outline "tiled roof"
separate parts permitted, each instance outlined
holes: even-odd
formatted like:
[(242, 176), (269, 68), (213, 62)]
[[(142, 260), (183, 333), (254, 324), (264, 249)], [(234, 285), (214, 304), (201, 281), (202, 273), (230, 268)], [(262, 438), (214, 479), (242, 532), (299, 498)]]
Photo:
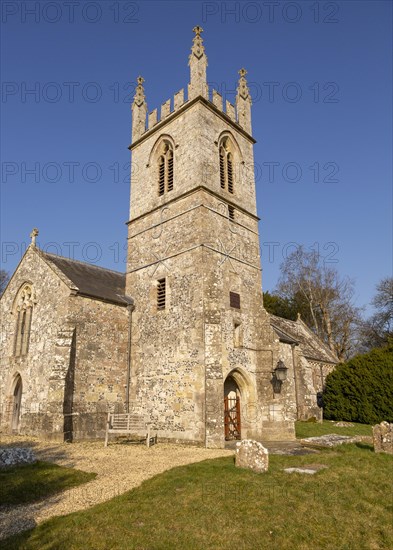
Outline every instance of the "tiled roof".
[(298, 321), (294, 321), (275, 316), (276, 315), (270, 315), (271, 326), (282, 341), (286, 341), (289, 343), (298, 343), (301, 347), (304, 356), (309, 359), (323, 362), (338, 363), (338, 359), (335, 354), (331, 351), (325, 343), (306, 326), (304, 322), (299, 319)]
[(61, 271), (76, 287), (78, 294), (88, 296), (123, 305), (128, 305), (134, 301), (125, 295), (125, 274), (87, 263), (40, 251), (43, 257)]

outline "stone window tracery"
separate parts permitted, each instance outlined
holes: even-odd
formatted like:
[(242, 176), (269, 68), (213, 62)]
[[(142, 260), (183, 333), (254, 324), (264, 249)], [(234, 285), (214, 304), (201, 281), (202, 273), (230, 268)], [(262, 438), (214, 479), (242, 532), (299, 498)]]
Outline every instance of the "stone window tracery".
[(27, 355), (29, 347), (30, 336), (33, 308), (36, 301), (31, 284), (25, 284), (20, 290), (16, 299), (16, 308), (15, 310), (17, 315), (16, 324), (16, 328), (14, 344), (14, 355), (18, 357)]

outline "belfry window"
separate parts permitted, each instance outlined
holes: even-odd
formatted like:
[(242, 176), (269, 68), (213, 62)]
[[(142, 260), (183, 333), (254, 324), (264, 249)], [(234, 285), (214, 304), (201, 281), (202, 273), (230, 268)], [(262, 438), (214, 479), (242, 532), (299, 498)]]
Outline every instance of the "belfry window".
[(234, 194), (234, 159), (232, 149), (232, 145), (228, 138), (225, 138), (222, 142), (219, 148), (219, 157), (220, 179), (220, 183), (221, 189), (227, 190), (229, 193)]
[(174, 158), (173, 151), (171, 145), (166, 142), (164, 144), (163, 150), (158, 160), (158, 190), (159, 196), (163, 196), (165, 192), (173, 191), (174, 173)]
[(30, 335), (34, 300), (32, 288), (28, 283), (22, 287), (16, 301), (16, 311), (17, 315), (14, 345), (14, 355), (18, 357), (27, 355), (29, 347)]

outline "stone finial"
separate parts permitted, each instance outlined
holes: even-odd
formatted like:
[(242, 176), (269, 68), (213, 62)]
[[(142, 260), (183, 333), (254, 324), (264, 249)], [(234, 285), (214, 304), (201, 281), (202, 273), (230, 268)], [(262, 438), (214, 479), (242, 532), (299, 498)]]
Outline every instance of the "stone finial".
[(31, 245), (35, 247), (36, 245), (36, 238), (39, 234), (39, 230), (36, 228), (34, 228), (31, 233), (30, 235), (31, 239)]
[(238, 72), (240, 76), (237, 91), (238, 95), (244, 99), (246, 99), (250, 97), (250, 102), (251, 100), (249, 89), (247, 83), (246, 77), (247, 71), (243, 68), (238, 71)]
[(200, 26), (196, 26), (193, 30), (195, 34), (189, 58), (190, 74), (190, 83), (188, 89), (188, 98), (189, 100), (201, 95), (207, 99), (208, 97), (208, 91), (206, 75), (207, 61), (203, 44), (203, 40), (201, 36), (203, 30)]
[(202, 57), (205, 51), (203, 44), (203, 40), (201, 36), (202, 31), (204, 30), (199, 26), (197, 26), (193, 28), (193, 32), (195, 33), (195, 37), (193, 39), (193, 45), (191, 49), (192, 54), (190, 55), (195, 55), (198, 59)]
[(251, 135), (251, 103), (252, 105), (251, 97), (246, 78), (247, 71), (243, 68), (238, 71), (240, 76), (238, 84), (236, 102), (238, 121), (239, 125), (243, 127)]
[(297, 314), (297, 321), (301, 321), (301, 314), (299, 311)]
[(143, 84), (144, 80), (142, 76), (138, 76), (137, 81), (137, 87), (136, 85), (134, 100), (131, 107), (132, 111), (132, 138), (133, 142), (140, 138), (146, 129), (147, 106)]
[(142, 76), (138, 76), (137, 80), (137, 84), (136, 91), (134, 98), (134, 104), (140, 106), (144, 103), (145, 99), (144, 86), (143, 88), (144, 79)]

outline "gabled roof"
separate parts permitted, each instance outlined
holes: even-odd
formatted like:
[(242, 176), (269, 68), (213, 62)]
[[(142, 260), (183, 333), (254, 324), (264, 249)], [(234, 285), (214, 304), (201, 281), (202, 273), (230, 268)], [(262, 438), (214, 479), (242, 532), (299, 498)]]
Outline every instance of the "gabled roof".
[(328, 347), (325, 343), (320, 340), (318, 336), (313, 333), (301, 319), (294, 321), (286, 319), (270, 314), (270, 318), (271, 326), (282, 342), (300, 344), (303, 355), (308, 359), (323, 362), (333, 363), (335, 364), (339, 362), (338, 358), (336, 356)]
[(125, 274), (87, 263), (44, 252), (36, 249), (42, 258), (57, 269), (72, 283), (72, 287), (78, 294), (123, 305), (128, 305), (133, 303), (133, 299), (125, 295), (125, 289), (126, 279)]

